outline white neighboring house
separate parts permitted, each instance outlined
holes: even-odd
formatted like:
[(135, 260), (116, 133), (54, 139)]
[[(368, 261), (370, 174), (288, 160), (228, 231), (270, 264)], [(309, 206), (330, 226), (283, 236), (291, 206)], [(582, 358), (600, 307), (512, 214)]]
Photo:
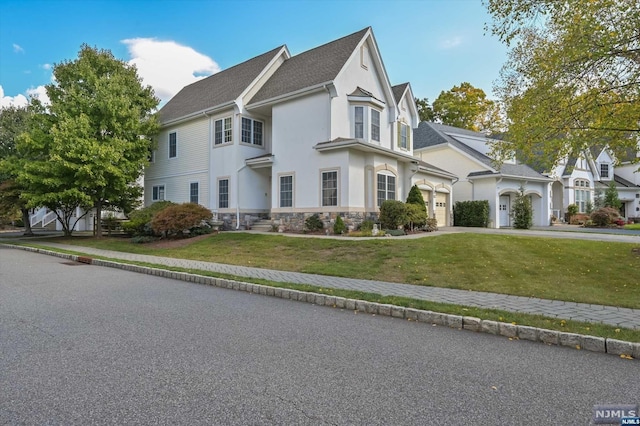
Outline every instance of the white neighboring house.
[(570, 203), (577, 205), (579, 214), (586, 214), (593, 206), (597, 192), (602, 196), (611, 183), (615, 184), (622, 205), (620, 212), (623, 217), (628, 218), (640, 215), (640, 188), (634, 180), (638, 181), (637, 164), (630, 164), (629, 159), (625, 159), (619, 164), (609, 150), (600, 145), (595, 145), (588, 150), (562, 158), (550, 172), (543, 173), (553, 179), (552, 190), (552, 203), (553, 215), (564, 221)]
[(185, 87), (161, 109), (159, 115), (162, 126), (153, 160), (145, 171), (145, 205), (160, 200), (179, 202), (197, 202), (214, 211), (227, 228), (239, 228), (258, 218), (270, 218), (275, 224), (299, 230), (309, 214), (318, 213), (326, 222), (342, 215), (348, 224), (355, 224), (369, 217), (378, 216), (380, 204), (386, 199), (405, 200), (413, 183), (447, 194), (449, 204), (454, 175), (420, 161), (413, 156), (412, 129), (418, 125), (418, 113), (409, 83), (391, 87), (371, 27), (291, 57), (285, 45)]
[(418, 128), (414, 130), (414, 149), (415, 155), (453, 173), (460, 178), (455, 184), (453, 201), (465, 201), (488, 200), (490, 208), (490, 227), (500, 228), (512, 226), (511, 207), (520, 186), (524, 187), (525, 194), (530, 196), (533, 209), (533, 218), (534, 226), (549, 226), (551, 216), (551, 199), (550, 186), (551, 180), (526, 165), (518, 164), (514, 161), (506, 161), (498, 167), (488, 155), (490, 150), (491, 139), (484, 134), (450, 126), (429, 122), (421, 122)]
[(619, 194), (622, 194), (620, 184), (632, 189), (625, 189), (626, 196), (624, 200), (620, 197), (624, 204), (624, 211), (627, 218), (635, 217), (640, 219), (640, 145), (636, 151), (628, 152), (625, 157), (620, 159), (619, 163), (615, 167), (615, 172), (614, 177), (618, 187)]

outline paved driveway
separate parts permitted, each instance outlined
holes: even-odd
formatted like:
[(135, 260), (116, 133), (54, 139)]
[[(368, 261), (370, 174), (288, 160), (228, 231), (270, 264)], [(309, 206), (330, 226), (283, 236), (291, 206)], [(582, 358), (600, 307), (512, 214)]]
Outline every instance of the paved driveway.
[(66, 265), (62, 259), (0, 247), (0, 424), (353, 424), (487, 424), (588, 424), (594, 403), (640, 403), (640, 362), (605, 355), (404, 321), (385, 317), (378, 317), (279, 299), (86, 265)]

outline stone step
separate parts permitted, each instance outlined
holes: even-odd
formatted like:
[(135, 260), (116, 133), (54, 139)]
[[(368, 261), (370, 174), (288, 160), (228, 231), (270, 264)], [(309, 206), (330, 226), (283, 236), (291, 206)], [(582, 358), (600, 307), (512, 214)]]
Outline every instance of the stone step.
[(264, 219), (253, 222), (251, 225), (251, 230), (257, 231), (268, 232), (272, 231), (272, 221), (269, 219)]

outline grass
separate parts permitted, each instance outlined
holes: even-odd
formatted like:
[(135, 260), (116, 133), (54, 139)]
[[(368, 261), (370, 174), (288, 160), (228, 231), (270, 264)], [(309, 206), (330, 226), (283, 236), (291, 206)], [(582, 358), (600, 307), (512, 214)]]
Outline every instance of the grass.
[(640, 256), (631, 250), (639, 246), (634, 244), (502, 235), (470, 234), (450, 234), (411, 240), (378, 239), (363, 241), (356, 241), (315, 238), (298, 238), (240, 233), (220, 233), (178, 248), (164, 249), (141, 244), (132, 244), (128, 240), (113, 238), (98, 239), (78, 237), (50, 239), (49, 241), (127, 252), (308, 273), (499, 293), (530, 297), (635, 308), (640, 308)]
[(633, 224), (628, 224), (624, 226), (624, 229), (631, 230), (640, 230), (640, 223), (635, 223)]
[[(565, 332), (617, 339), (632, 342), (640, 342), (640, 330), (634, 330), (626, 328), (620, 328), (608, 325), (567, 320), (523, 313), (518, 313), (493, 309), (488, 309), (450, 304), (393, 296), (383, 296), (378, 294), (358, 291), (328, 288), (304, 284), (280, 282), (193, 269), (174, 267), (144, 262), (130, 261), (115, 259), (103, 256), (93, 256), (94, 258), (129, 264), (179, 272), (183, 272), (277, 287), (312, 292), (334, 296), (407, 307), (449, 314), (475, 317), (483, 319), (535, 327)], [(82, 255), (82, 252), (55, 248), (54, 251), (70, 254)], [(28, 243), (23, 245), (46, 248), (37, 244)]]

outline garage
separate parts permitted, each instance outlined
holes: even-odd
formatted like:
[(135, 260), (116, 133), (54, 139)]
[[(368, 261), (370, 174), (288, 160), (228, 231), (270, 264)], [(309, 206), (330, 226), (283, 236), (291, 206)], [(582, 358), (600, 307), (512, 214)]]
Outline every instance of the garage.
[(434, 213), (437, 220), (438, 226), (447, 226), (447, 205), (448, 193), (440, 192), (436, 192), (436, 200), (434, 208)]

